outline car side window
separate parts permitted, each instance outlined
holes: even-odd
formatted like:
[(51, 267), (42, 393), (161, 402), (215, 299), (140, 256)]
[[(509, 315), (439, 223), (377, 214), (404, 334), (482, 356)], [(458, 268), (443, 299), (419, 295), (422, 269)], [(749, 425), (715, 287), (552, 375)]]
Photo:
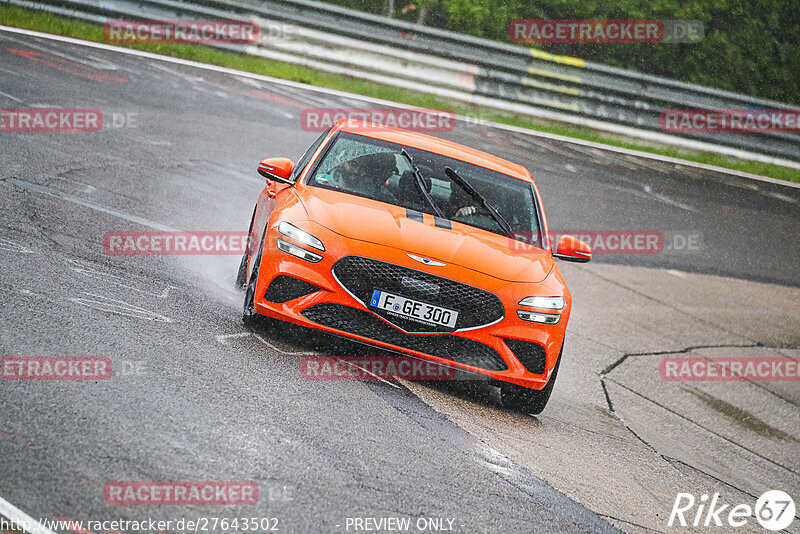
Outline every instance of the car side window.
[(311, 158), (321, 144), (330, 132), (333, 127), (333, 125), (319, 136), (307, 151), (303, 154), (294, 167), (290, 178), (295, 182), (300, 175), (308, 164)]

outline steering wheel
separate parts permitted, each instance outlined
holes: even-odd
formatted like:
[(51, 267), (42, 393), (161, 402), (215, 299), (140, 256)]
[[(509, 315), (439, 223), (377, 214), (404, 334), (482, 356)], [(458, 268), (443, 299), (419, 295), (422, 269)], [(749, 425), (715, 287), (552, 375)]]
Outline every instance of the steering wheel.
[[(473, 205), (469, 206), (465, 206), (456, 210), (453, 216), (453, 220), (461, 221), (466, 219), (477, 218), (475, 217), (483, 218), (492, 219), (491, 214), (482, 206), (476, 206)], [(469, 213), (461, 214), (459, 216), (458, 212), (466, 208), (473, 208)]]
[(338, 165), (332, 167), (328, 173), (334, 183), (330, 184), (337, 188), (341, 187), (341, 178), (342, 168)]

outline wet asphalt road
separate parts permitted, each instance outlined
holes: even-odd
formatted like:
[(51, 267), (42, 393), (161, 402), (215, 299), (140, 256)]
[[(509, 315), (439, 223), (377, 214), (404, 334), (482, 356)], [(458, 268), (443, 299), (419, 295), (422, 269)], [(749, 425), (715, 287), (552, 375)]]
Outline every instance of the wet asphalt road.
[[(103, 485), (114, 480), (249, 480), (259, 484), (260, 502), (243, 510), (248, 517), (277, 517), (283, 532), (345, 531), (347, 517), (449, 518), (458, 532), (561, 532), (614, 530), (609, 523), (560, 493), (429, 406), (401, 384), (349, 381), (305, 381), (299, 374), (299, 359), (303, 353), (350, 354), (357, 348), (296, 329), (247, 331), (240, 323), (241, 294), (233, 289), (237, 256), (108, 256), (103, 249), (103, 235), (109, 231), (148, 230), (160, 225), (183, 230), (244, 231), (263, 183), (254, 170), (260, 158), (282, 154), (296, 159), (318, 134), (300, 128), (300, 112), (307, 107), (364, 107), (359, 100), (4, 32), (0, 34), (0, 104), (3, 108), (36, 107), (100, 108), (107, 124), (101, 132), (76, 134), (4, 133), (0, 135), (0, 294), (3, 302), (0, 354), (12, 356), (92, 355), (110, 357), (117, 371), (110, 380), (95, 382), (3, 382), (0, 386), (0, 496), (36, 517), (68, 517), (73, 519), (235, 517), (243, 511), (232, 507), (110, 507), (103, 502)], [(595, 255), (596, 262), (664, 268), (800, 286), (800, 190), (463, 124), (443, 136), (526, 165), (538, 180), (551, 228), (570, 230), (632, 229), (662, 232), (668, 249), (659, 254)]]

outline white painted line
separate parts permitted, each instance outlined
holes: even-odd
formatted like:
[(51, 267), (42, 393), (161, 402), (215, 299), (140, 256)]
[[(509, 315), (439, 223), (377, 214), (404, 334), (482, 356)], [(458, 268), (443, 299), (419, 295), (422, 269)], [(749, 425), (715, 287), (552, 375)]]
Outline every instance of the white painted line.
[(68, 267), (73, 271), (89, 277), (112, 283), (117, 287), (122, 287), (159, 298), (164, 299), (169, 296), (170, 289), (177, 289), (177, 286), (166, 285), (164, 289), (160, 294), (147, 290), (140, 289), (126, 283), (133, 279), (145, 284), (152, 284), (152, 280), (150, 280), (128, 273), (123, 277), (95, 269), (87, 262), (82, 262), (70, 258), (66, 258), (66, 262), (71, 265)]
[(778, 199), (790, 203), (797, 204), (798, 202), (796, 199), (780, 193), (769, 191), (765, 192), (762, 192), (763, 195)]
[(125, 133), (120, 134), (128, 139), (132, 140), (131, 141), (145, 144), (153, 146), (171, 146), (174, 144), (172, 142), (165, 140), (150, 139), (149, 137), (139, 137)]
[(21, 73), (7, 69), (0, 67), (0, 71), (6, 72), (15, 76), (24, 76)]
[(217, 335), (216, 340), (220, 343), (226, 345), (228, 339), (233, 338), (238, 338), (247, 337), (253, 334), (250, 332), (238, 332), (240, 333), (225, 334)]
[(44, 298), (50, 300), (51, 297), (47, 295), (31, 291), (31, 290), (26, 289), (22, 288), (24, 289), (19, 289), (19, 293), (20, 293), (27, 296)]
[[(213, 71), (290, 87), (372, 103), (395, 108), (409, 109), (417, 107), (375, 98), (352, 94), (341, 91), (313, 86), (238, 70), (145, 52), (131, 49), (121, 48), (110, 45), (4, 26), (0, 25), (0, 31), (26, 35), (100, 49), (202, 69)], [(521, 134), (585, 146), (617, 153), (690, 167), (800, 189), (800, 184), (778, 180), (740, 171), (644, 152), (588, 141), (482, 120), (481, 124), (498, 129), (515, 132)], [(476, 119), (457, 115), (456, 118), (461, 121), (476, 124)], [(786, 165), (793, 168), (800, 168), (800, 163), (785, 161)]]
[(24, 101), (17, 98), (13, 96), (3, 92), (0, 92), (0, 95), (4, 96), (10, 99), (20, 103), (24, 103)]
[(666, 196), (652, 191), (652, 187), (648, 185), (644, 185), (644, 191), (648, 194), (657, 199), (667, 204), (695, 213), (701, 213), (701, 210), (692, 207), (680, 202), (674, 200)]
[(277, 352), (288, 355), (318, 355), (318, 353), (305, 351), (301, 352), (291, 352), (281, 349), (269, 342), (260, 335), (255, 333), (252, 334), (258, 339), (265, 345)]
[(22, 530), (28, 534), (56, 534), (55, 532), (47, 528), (38, 521), (34, 519), (24, 512), (7, 501), (0, 497), (0, 514), (15, 523)]
[(348, 361), (337, 358), (337, 360), (351, 366), (355, 367), (376, 378), (376, 379), (397, 389), (403, 389), (397, 385), (380, 377), (364, 368), (358, 365)]
[(258, 184), (263, 187), (264, 183), (263, 177), (260, 179), (256, 178), (250, 174), (246, 174), (238, 170), (206, 160), (194, 159), (189, 162), (199, 166), (209, 167), (218, 172), (223, 173), (232, 177), (249, 182)]
[(141, 217), (129, 214), (88, 201), (48, 187), (13, 178), (5, 178), (0, 181), (14, 185), (23, 189), (40, 193), (57, 198), (126, 220), (161, 231), (172, 232), (177, 232), (177, 229), (151, 221)]
[(27, 254), (32, 254), (36, 252), (14, 241), (1, 237), (0, 238), (0, 250), (4, 250), (18, 253)]
[(71, 302), (102, 311), (144, 320), (170, 323), (174, 321), (167, 317), (134, 305), (123, 301), (88, 292), (83, 292), (95, 299), (69, 297)]
[(253, 332), (241, 332), (237, 333), (217, 335), (215, 340), (224, 345), (228, 345), (227, 340), (233, 338), (243, 338), (251, 336), (255, 337), (262, 343), (276, 352), (287, 355), (318, 355), (318, 353), (305, 351), (301, 352), (290, 352), (279, 348), (268, 341), (258, 334)]

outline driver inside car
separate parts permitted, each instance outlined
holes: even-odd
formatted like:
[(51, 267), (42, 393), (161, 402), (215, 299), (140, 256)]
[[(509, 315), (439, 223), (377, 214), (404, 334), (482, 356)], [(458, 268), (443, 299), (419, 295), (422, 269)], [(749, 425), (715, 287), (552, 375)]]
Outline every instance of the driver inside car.
[(390, 176), (397, 172), (396, 160), (393, 154), (387, 152), (363, 155), (340, 163), (331, 171), (328, 184), (338, 189), (379, 200), (394, 200), (394, 196), (385, 186)]
[(334, 168), (331, 173), (329, 184), (338, 189), (342, 189), (348, 191), (358, 191), (359, 187), (359, 179), (357, 165), (353, 162), (356, 160), (349, 160), (341, 163)]
[(452, 219), (474, 215), (478, 212), (479, 208), (469, 194), (457, 185), (453, 184), (451, 189), (451, 193), (445, 208), (445, 213)]

